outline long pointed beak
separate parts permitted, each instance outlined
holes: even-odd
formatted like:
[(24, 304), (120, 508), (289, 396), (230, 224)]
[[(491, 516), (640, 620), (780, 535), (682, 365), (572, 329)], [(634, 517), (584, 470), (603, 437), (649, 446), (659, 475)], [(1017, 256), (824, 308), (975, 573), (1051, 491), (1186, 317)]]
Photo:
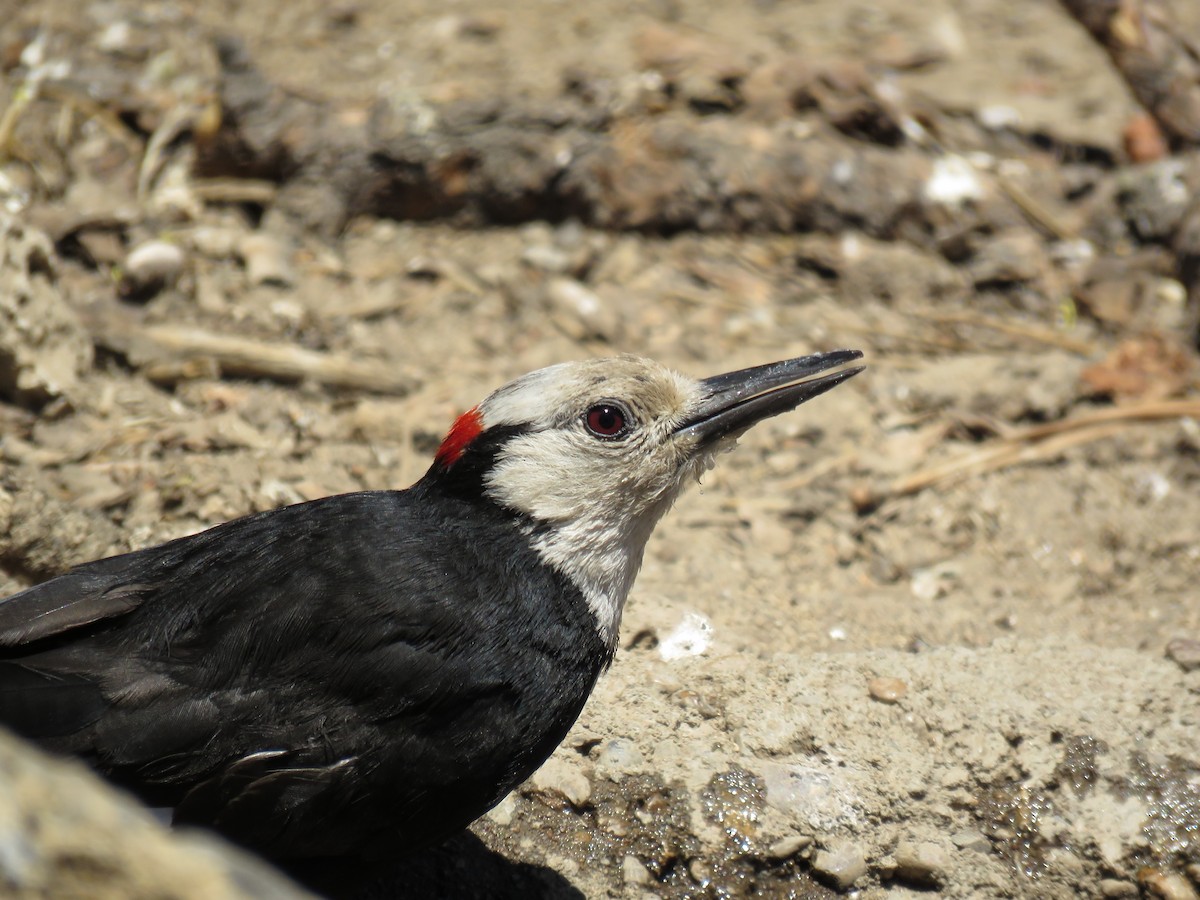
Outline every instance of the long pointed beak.
[(762, 420), (793, 409), (863, 371), (863, 366), (845, 368), (819, 378), (808, 377), (844, 365), (863, 356), (860, 350), (837, 350), (745, 369), (714, 376), (701, 381), (706, 397), (696, 411), (676, 431), (676, 435), (695, 437), (700, 447), (722, 438), (737, 437)]

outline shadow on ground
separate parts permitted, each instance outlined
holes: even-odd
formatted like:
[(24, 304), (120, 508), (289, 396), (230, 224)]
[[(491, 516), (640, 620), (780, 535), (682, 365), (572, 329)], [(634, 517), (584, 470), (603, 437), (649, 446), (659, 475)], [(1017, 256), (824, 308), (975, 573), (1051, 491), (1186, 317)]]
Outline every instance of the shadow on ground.
[(471, 832), (464, 833), (437, 847), (424, 850), (404, 859), (370, 863), (358, 860), (310, 862), (289, 868), (288, 873), (311, 890), (330, 900), (375, 900), (408, 896), (444, 900), (583, 900), (584, 895), (561, 875), (546, 867), (514, 862), (492, 851)]

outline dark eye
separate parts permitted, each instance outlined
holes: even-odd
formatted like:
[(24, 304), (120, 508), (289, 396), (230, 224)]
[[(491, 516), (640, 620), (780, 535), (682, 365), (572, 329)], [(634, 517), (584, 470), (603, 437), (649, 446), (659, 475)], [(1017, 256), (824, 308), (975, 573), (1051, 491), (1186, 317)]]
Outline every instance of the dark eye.
[(618, 406), (611, 404), (599, 404), (590, 408), (585, 415), (585, 424), (589, 431), (598, 437), (605, 438), (613, 438), (622, 435), (627, 429), (627, 420), (625, 412)]

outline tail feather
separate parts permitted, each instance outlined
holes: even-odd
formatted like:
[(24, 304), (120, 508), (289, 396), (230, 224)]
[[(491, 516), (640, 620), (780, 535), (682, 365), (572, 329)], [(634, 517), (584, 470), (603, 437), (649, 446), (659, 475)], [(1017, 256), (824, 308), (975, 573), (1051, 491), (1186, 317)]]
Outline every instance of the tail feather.
[(67, 736), (88, 727), (99, 719), (108, 705), (96, 683), (83, 675), (43, 671), (25, 662), (0, 661), (0, 722), (29, 739), (46, 739)]

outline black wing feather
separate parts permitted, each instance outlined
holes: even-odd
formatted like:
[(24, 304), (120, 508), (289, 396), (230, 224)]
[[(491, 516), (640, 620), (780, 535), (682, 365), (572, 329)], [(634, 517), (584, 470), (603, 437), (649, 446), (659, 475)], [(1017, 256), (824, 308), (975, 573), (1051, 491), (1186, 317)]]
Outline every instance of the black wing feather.
[(136, 608), (146, 596), (147, 586), (126, 583), (128, 575), (121, 566), (111, 566), (111, 559), (91, 564), (27, 589), (0, 602), (0, 647), (14, 647), (63, 633), (101, 620), (123, 615)]

